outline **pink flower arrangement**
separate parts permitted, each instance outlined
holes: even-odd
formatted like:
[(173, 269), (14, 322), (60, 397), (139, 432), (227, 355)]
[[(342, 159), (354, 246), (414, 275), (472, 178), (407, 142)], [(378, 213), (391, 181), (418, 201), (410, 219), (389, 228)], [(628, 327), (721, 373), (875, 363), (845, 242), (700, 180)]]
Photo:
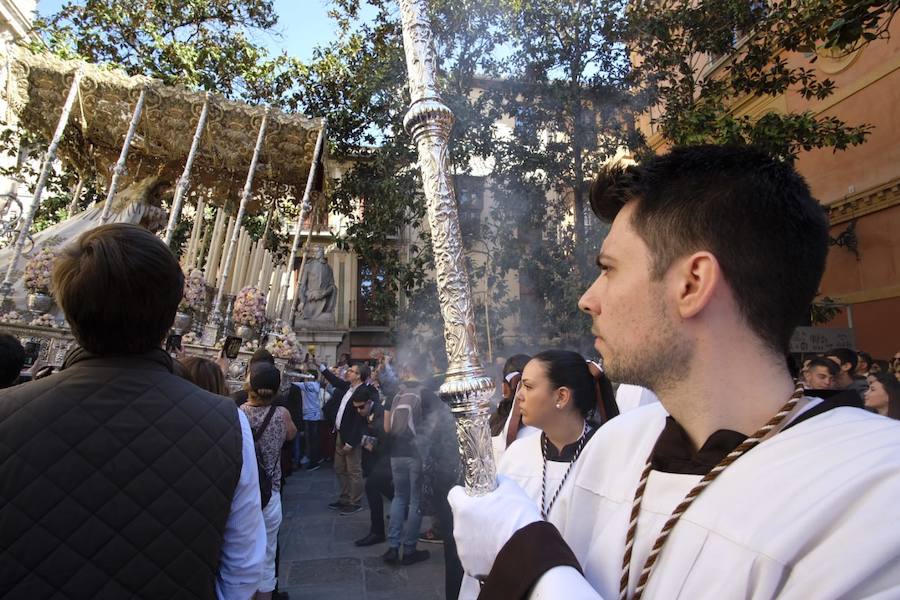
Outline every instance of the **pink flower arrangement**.
[(183, 298), (179, 306), (179, 310), (184, 311), (201, 311), (206, 300), (206, 287), (207, 283), (202, 273), (199, 269), (194, 269), (190, 274), (186, 274), (184, 287)]
[(263, 324), (265, 320), (266, 300), (264, 295), (256, 287), (248, 286), (240, 290), (235, 299), (232, 317), (234, 323), (238, 325), (242, 325), (250, 327), (257, 327)]
[(26, 262), (24, 273), (24, 286), (26, 290), (32, 293), (41, 293), (45, 294), (49, 293), (52, 269), (56, 254), (52, 249), (46, 247)]

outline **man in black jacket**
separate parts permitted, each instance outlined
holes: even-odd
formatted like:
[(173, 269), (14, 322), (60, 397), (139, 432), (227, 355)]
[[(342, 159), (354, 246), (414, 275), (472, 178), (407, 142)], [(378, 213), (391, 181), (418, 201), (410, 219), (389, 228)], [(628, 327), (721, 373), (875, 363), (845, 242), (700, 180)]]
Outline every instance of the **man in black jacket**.
[(257, 590), (266, 542), (252, 436), (248, 422), (229, 399), (208, 392), (173, 374), (173, 360), (161, 347), (182, 297), (183, 275), (176, 258), (157, 236), (136, 225), (116, 224), (95, 228), (64, 249), (57, 259), (52, 278), (54, 292), (80, 347), (69, 353), (60, 372), (40, 380), (0, 391), (0, 595), (7, 599), (60, 598), (248, 598)]
[(335, 510), (340, 510), (342, 514), (350, 514), (362, 510), (361, 503), (363, 484), (361, 457), (361, 440), (366, 423), (364, 418), (354, 409), (352, 402), (379, 402), (378, 391), (366, 383), (370, 373), (369, 365), (361, 364), (354, 364), (347, 369), (344, 381), (335, 375), (323, 364), (320, 369), (325, 377), (336, 388), (332, 398), (325, 406), (325, 418), (333, 424), (337, 433), (335, 446), (334, 469), (340, 485), (340, 497), (328, 506)]

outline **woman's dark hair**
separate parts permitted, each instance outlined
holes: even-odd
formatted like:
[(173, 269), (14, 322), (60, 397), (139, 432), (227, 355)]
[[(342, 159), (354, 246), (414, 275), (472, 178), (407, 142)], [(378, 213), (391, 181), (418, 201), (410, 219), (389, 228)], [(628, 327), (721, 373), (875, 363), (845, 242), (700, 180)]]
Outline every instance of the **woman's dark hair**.
[(894, 419), (900, 419), (900, 381), (897, 380), (893, 373), (889, 372), (880, 372), (868, 375), (881, 383), (885, 390), (888, 396), (888, 409), (887, 416)]
[(190, 356), (180, 361), (183, 368), (185, 378), (201, 388), (216, 394), (224, 396), (228, 394), (224, 375), (219, 365), (212, 361), (202, 357)]
[(575, 405), (583, 417), (588, 418), (597, 407), (598, 401), (596, 381), (591, 374), (584, 357), (576, 352), (564, 350), (547, 350), (537, 354), (531, 359), (543, 364), (549, 381), (554, 388), (567, 387), (572, 393)]
[[(807, 312), (818, 290), (828, 250), (828, 221), (822, 207), (811, 195), (807, 183), (790, 164), (751, 147), (734, 145), (696, 145), (675, 147), (669, 152), (628, 167), (612, 166), (603, 170), (591, 188), (590, 201), (594, 214), (611, 223), (625, 203), (635, 201), (630, 224), (647, 245), (652, 259), (652, 278), (660, 280), (675, 260), (702, 249), (715, 255), (740, 311), (757, 336), (780, 355), (787, 351), (793, 330)], [(762, 239), (766, 240), (766, 252), (747, 252)]]
[(78, 343), (90, 353), (103, 356), (144, 354), (158, 348), (172, 325), (182, 295), (184, 280), (182, 270), (171, 250), (156, 236), (142, 227), (120, 223), (100, 226), (84, 233), (74, 242), (65, 247), (55, 261), (52, 276), (52, 291), (67, 320)]
[[(516, 391), (513, 386), (508, 386), (512, 389), (509, 397), (503, 397), (498, 405), (496, 412), (492, 415), (489, 422), (492, 436), (499, 435), (502, 431), (504, 425), (511, 411)], [(517, 372), (521, 374), (525, 366), (531, 358), (528, 354), (517, 354), (510, 357), (505, 363), (502, 372), (504, 380), (509, 374)]]
[(21, 369), (23, 368), (26, 358), (25, 350), (19, 339), (9, 334), (4, 333), (0, 335), (0, 387), (7, 387), (12, 385), (19, 378)]

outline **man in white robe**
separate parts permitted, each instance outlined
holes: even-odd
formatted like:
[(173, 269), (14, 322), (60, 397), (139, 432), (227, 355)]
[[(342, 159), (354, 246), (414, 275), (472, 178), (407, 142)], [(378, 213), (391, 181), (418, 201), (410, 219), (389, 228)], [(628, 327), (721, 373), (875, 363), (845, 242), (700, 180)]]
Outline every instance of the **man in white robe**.
[[(514, 482), (502, 479), (496, 492), (472, 498), (456, 487), (450, 494), (459, 554), (467, 573), (485, 580), (480, 598), (754, 598), (900, 598), (900, 523), (891, 510), (900, 494), (900, 424), (853, 407), (853, 399), (838, 394), (825, 400), (797, 393), (783, 358), (791, 332), (816, 293), (828, 249), (828, 223), (801, 177), (790, 167), (747, 148), (702, 146), (676, 149), (639, 166), (608, 171), (592, 188), (591, 203), (596, 214), (613, 223), (597, 261), (602, 273), (578, 303), (592, 318), (592, 332), (610, 378), (650, 388), (661, 401), (623, 414), (596, 433), (575, 467), (563, 533), (542, 520), (532, 501)], [(705, 488), (695, 488), (705, 476), (714, 478)], [(657, 561), (641, 576), (651, 553)], [(660, 535), (668, 521), (669, 538)], [(630, 561), (625, 549), (632, 542)]]

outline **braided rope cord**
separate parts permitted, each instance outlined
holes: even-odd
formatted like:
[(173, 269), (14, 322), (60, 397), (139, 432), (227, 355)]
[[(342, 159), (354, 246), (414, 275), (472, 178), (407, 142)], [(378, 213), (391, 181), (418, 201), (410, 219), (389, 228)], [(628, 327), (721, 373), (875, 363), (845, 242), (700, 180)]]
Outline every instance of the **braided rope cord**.
[(569, 474), (580, 455), (586, 443), (586, 436), (589, 430), (588, 422), (585, 422), (578, 446), (572, 460), (569, 465), (564, 474), (557, 489), (548, 506), (546, 503), (546, 485), (547, 479), (546, 475), (548, 462), (547, 457), (548, 452), (546, 434), (544, 437), (542, 448), (543, 459), (542, 478), (541, 515), (543, 520), (547, 522), (549, 514), (561, 491)]
[[(640, 574), (632, 600), (641, 600), (644, 591), (662, 550), (676, 524), (696, 499), (725, 469), (768, 437), (778, 432), (787, 422), (787, 417), (793, 412), (804, 393), (803, 385), (798, 385), (791, 397), (768, 422), (722, 459), (685, 497), (669, 517), (653, 545)], [(648, 478), (652, 470), (651, 460), (649, 456), (635, 494), (626, 541), (620, 585), (619, 600), (627, 600), (628, 587), (633, 547), (636, 535), (638, 518)]]

